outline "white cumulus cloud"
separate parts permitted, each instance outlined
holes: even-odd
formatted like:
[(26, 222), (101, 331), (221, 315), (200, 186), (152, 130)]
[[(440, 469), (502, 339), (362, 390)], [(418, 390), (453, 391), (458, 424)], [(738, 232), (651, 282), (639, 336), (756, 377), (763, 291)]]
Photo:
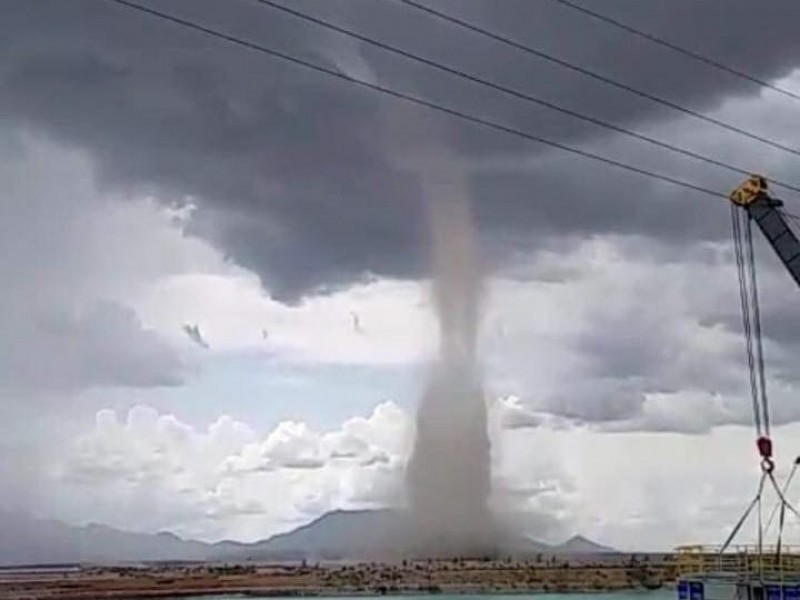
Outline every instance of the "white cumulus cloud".
[(410, 437), (408, 414), (389, 402), (377, 405), (370, 416), (352, 418), (333, 431), (315, 431), (302, 422), (283, 422), (261, 439), (249, 426), (223, 415), (204, 430), (198, 430), (167, 414), (160, 414), (151, 407), (135, 406), (123, 420), (112, 410), (99, 411), (93, 429), (75, 440), (69, 452), (59, 461), (58, 470), (66, 499), (59, 511), (69, 519), (85, 519), (91, 507), (93, 518), (119, 526), (154, 530), (170, 528), (184, 534), (209, 538), (234, 536), (249, 525), (247, 538), (258, 538), (331, 509), (403, 502), (397, 495)]

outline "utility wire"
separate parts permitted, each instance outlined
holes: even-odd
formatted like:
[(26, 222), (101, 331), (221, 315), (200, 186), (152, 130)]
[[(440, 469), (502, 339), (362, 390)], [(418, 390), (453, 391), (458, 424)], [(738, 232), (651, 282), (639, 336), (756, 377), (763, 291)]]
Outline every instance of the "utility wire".
[[(391, 53), (483, 86), (595, 125), (691, 158), (702, 161), (741, 175), (750, 176), (751, 171), (698, 153), (596, 118), (572, 110), (513, 88), (504, 86), (432, 60), (411, 52), (359, 33), (336, 24), (270, 0), (251, 0), (251, 1), (336, 32)], [(800, 193), (800, 187), (769, 178), (772, 184)]]
[(781, 87), (775, 85), (737, 69), (733, 68), (715, 60), (651, 34), (640, 30), (632, 26), (568, 0), (550, 0), (568, 8), (594, 18), (688, 57), (725, 72), (746, 80), (761, 87), (770, 89), (794, 100), (800, 100), (800, 95)]
[(194, 22), (127, 0), (105, 0), (133, 10), (138, 11), (211, 36), (251, 50), (256, 51), (293, 64), (349, 82), (416, 105), (425, 107), (491, 129), (562, 150), (562, 151), (600, 162), (624, 170), (717, 198), (729, 199), (727, 195), (693, 183), (655, 172), (545, 138), (477, 116), (400, 91), (344, 74), (338, 71), (274, 49), (230, 35)]
[(456, 17), (413, 0), (394, 0), (436, 17), (504, 44), (579, 73), (612, 86), (706, 122), (780, 150), (800, 156), (800, 150), (781, 143), (694, 110), (620, 82), (537, 49), (473, 24), (460, 18)]

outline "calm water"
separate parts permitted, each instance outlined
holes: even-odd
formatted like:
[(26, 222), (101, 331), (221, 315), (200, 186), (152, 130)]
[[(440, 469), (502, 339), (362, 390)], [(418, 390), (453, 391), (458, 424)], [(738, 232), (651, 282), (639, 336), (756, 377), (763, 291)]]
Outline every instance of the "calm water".
[[(672, 600), (678, 597), (674, 590), (659, 590), (657, 591), (630, 591), (609, 593), (605, 592), (597, 593), (570, 593), (556, 594), (550, 593), (528, 594), (462, 594), (454, 595), (442, 594), (418, 596), (418, 598), (426, 598), (442, 600), (522, 600), (527, 597), (536, 600)], [(344, 596), (319, 596), (310, 598), (310, 600), (364, 600), (371, 596), (356, 596), (352, 597)], [(195, 600), (241, 600), (246, 597), (239, 595), (220, 595), (216, 596), (206, 596)], [(408, 600), (414, 596), (407, 595), (393, 596), (389, 595), (383, 596), (375, 596), (389, 600)], [(298, 596), (291, 599), (298, 600)], [(191, 600), (184, 597), (182, 600)]]

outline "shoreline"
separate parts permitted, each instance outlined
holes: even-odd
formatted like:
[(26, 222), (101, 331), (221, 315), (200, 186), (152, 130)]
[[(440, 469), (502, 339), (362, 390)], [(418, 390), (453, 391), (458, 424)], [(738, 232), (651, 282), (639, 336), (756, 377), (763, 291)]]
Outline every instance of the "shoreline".
[(620, 557), (616, 564), (597, 564), (543, 563), (508, 561), (471, 561), (459, 559), (447, 561), (404, 562), (400, 564), (368, 563), (335, 566), (239, 565), (157, 565), (130, 567), (87, 567), (76, 570), (34, 573), (0, 574), (0, 600), (56, 599), (61, 600), (94, 600), (100, 597), (117, 600), (132, 600), (148, 598), (179, 598), (233, 595), (249, 598), (421, 596), (438, 595), (528, 595), (566, 593), (575, 594), (641, 592), (673, 589), (676, 576), (674, 562), (652, 563)]
[(45, 596), (34, 596), (23, 594), (0, 595), (2, 599), (15, 600), (38, 598), (57, 598), (61, 600), (94, 600), (99, 597), (116, 600), (139, 600), (165, 598), (210, 598), (224, 596), (247, 598), (351, 598), (408, 597), (423, 597), (440, 595), (457, 596), (465, 595), (496, 596), (532, 596), (546, 594), (590, 595), (614, 593), (637, 595), (652, 592), (671, 590), (675, 586), (666, 586), (657, 589), (631, 588), (600, 590), (594, 589), (574, 590), (555, 590), (545, 591), (540, 588), (523, 589), (517, 588), (504, 589), (464, 588), (449, 588), (436, 591), (407, 589), (383, 593), (376, 590), (323, 589), (317, 590), (301, 589), (247, 588), (191, 589), (146, 589), (127, 592), (92, 590), (87, 590), (75, 593), (65, 591)]

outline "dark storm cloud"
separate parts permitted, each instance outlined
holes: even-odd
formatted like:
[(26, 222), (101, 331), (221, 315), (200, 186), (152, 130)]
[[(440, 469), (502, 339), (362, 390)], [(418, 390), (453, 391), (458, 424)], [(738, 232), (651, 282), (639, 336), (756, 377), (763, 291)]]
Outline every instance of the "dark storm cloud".
[[(104, 185), (151, 191), (169, 202), (191, 196), (198, 207), (189, 231), (212, 241), (238, 263), (257, 272), (273, 295), (287, 302), (375, 275), (414, 277), (425, 272), (425, 236), (415, 172), (398, 168), (385, 117), (403, 109), (386, 99), (103, 2), (9, 1), (0, 6), (4, 34), (0, 43), (0, 120), (28, 126), (89, 151)], [(597, 232), (640, 233), (684, 241), (722, 237), (726, 223), (712, 207), (690, 202), (689, 194), (556, 154), (521, 174), (474, 170), (472, 184), (481, 230), (501, 257), (508, 243), (544, 243), (556, 236)], [(732, 95), (757, 94), (755, 87), (663, 51), (543, 1), (537, 2), (464, 2), (441, 2), (437, 6), (674, 101), (709, 111)], [(339, 21), (377, 37), (587, 113), (624, 124), (639, 124), (672, 118), (670, 111), (441, 24), (396, 2), (297, 2), (292, 5)], [(754, 37), (752, 5), (744, 0), (697, 3), (686, 0), (654, 5), (629, 0), (605, 7), (626, 20), (768, 79), (784, 75), (800, 62), (800, 40), (794, 30), (800, 6), (787, 0), (758, 10), (757, 30), (771, 33)], [(361, 56), (380, 81), (535, 133), (573, 142), (602, 140), (603, 132), (385, 55), (372, 48), (360, 48)], [(343, 42), (334, 35), (302, 24), (242, 0), (223, 3), (174, 1), (158, 3), (159, 8), (339, 69), (353, 57), (336, 59)], [(444, 118), (450, 142), (467, 163), (520, 158), (543, 149)], [(634, 146), (629, 156), (716, 183), (706, 169), (663, 160)]]

